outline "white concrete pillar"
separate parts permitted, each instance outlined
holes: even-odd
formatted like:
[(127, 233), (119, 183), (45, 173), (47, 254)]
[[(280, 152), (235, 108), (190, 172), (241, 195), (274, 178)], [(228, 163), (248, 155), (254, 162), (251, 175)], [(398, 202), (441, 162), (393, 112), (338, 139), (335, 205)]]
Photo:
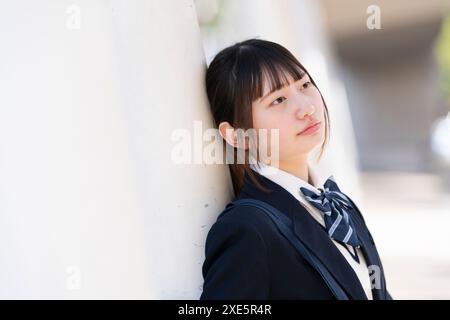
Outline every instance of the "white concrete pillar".
[(171, 153), (176, 142), (171, 139), (175, 129), (184, 128), (193, 134), (195, 120), (202, 121), (203, 129), (212, 126), (203, 85), (204, 59), (196, 15), (192, 1), (103, 0), (55, 1), (20, 0), (2, 3), (0, 14), (0, 192), (0, 298), (197, 298), (201, 291), (201, 264), (203, 260), (203, 245), (209, 226), (230, 196), (231, 188), (228, 173), (223, 166), (177, 165), (172, 162)]

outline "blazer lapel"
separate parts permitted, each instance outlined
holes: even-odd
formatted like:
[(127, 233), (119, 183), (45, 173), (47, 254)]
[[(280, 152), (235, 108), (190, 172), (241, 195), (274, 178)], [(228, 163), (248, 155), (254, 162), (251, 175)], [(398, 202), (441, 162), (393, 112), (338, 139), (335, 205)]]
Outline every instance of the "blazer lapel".
[[(367, 300), (366, 295), (357, 276), (347, 261), (329, 237), (325, 230), (322, 227), (299, 202), (290, 193), (280, 186), (258, 173), (254, 172), (255, 175), (264, 187), (270, 188), (272, 193), (268, 194), (257, 188), (246, 173), (244, 177), (244, 188), (237, 198), (253, 198), (264, 201), (278, 209), (283, 213), (293, 220), (294, 227), (294, 231), (298, 237), (323, 263), (327, 267), (329, 271), (347, 292), (352, 299), (363, 300)], [(369, 262), (376, 261), (375, 256), (368, 249)], [(364, 238), (364, 244), (368, 241)]]
[[(378, 286), (375, 278), (375, 285), (372, 291), (373, 296), (374, 300), (382, 300), (387, 299), (387, 294), (385, 276), (382, 264), (376, 248), (374, 241), (367, 228), (364, 221), (361, 217), (363, 217), (359, 209), (353, 201), (348, 197), (352, 203), (353, 207), (360, 214), (352, 214), (353, 221), (355, 222), (358, 236), (363, 245), (362, 244), (361, 248), (364, 254), (366, 260), (367, 266), (371, 268), (370, 275), (371, 273), (371, 281), (373, 277), (380, 279), (379, 280)], [(378, 271), (379, 273), (379, 278), (378, 275)]]
[(333, 242), (326, 232), (311, 216), (309, 212), (297, 201), (291, 208), (294, 225), (294, 230), (296, 234), (316, 255), (324, 264), (333, 275), (338, 282), (344, 287), (352, 299), (367, 300), (367, 297), (360, 283), (359, 279), (352, 268)]

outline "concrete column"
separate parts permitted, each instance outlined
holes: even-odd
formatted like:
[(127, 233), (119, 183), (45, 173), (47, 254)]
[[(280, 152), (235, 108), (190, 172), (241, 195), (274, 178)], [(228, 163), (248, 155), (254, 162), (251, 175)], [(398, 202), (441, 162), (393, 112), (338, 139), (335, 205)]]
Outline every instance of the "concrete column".
[(178, 165), (173, 162), (172, 151), (177, 142), (173, 138), (173, 131), (184, 128), (194, 141), (194, 120), (200, 120), (204, 129), (212, 126), (203, 84), (205, 62), (196, 15), (192, 1), (151, 1), (143, 0), (123, 1), (115, 0), (43, 1), (20, 0), (1, 4), (0, 18), (0, 249), (0, 298), (197, 298), (201, 291), (201, 268), (204, 240), (209, 226), (230, 196), (231, 186), (226, 167), (191, 164)]

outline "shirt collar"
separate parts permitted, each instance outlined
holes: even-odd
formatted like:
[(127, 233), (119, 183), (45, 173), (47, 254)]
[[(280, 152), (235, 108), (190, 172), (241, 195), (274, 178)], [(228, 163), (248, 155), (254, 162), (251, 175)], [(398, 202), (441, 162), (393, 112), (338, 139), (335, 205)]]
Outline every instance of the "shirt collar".
[(259, 161), (255, 164), (250, 164), (250, 168), (262, 175), (281, 186), (294, 196), (294, 197), (303, 202), (303, 195), (300, 190), (300, 187), (304, 187), (318, 194), (321, 192), (318, 188), (323, 188), (323, 183), (325, 182), (321, 178), (318, 172), (308, 163), (308, 169), (312, 185), (304, 180), (290, 173), (283, 170), (263, 163)]

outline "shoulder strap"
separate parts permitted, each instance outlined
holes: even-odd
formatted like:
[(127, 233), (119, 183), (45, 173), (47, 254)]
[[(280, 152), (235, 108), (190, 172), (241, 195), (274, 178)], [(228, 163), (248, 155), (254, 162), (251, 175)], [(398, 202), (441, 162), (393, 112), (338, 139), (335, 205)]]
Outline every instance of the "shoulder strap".
[(244, 205), (257, 207), (267, 214), (275, 224), (280, 232), (285, 236), (298, 251), (316, 270), (319, 273), (335, 296), (339, 300), (349, 300), (348, 296), (339, 284), (323, 264), (300, 240), (293, 231), (293, 224), (291, 220), (277, 209), (265, 202), (259, 200), (247, 198), (249, 199), (240, 199), (229, 204), (223, 213), (235, 206), (242, 206)]

